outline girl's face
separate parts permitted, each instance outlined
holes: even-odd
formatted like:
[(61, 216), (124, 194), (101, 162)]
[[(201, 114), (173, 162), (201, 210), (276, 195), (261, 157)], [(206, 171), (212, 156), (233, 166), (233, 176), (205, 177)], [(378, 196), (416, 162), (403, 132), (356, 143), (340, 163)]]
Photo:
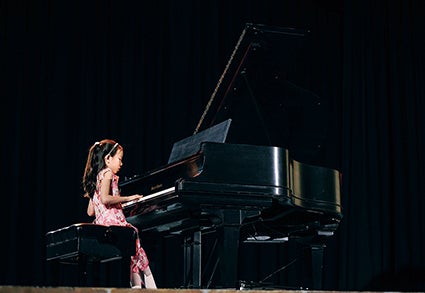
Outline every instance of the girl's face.
[(118, 149), (114, 156), (112, 156), (110, 155), (105, 158), (106, 162), (106, 166), (111, 169), (114, 174), (117, 174), (123, 164), (122, 162), (123, 156), (124, 154), (122, 149)]

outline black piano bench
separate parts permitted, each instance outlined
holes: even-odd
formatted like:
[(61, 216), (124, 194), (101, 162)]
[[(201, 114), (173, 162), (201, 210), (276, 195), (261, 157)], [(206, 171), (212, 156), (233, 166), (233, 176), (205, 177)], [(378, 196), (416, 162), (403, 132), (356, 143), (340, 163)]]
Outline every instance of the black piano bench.
[(120, 226), (106, 226), (89, 223), (79, 223), (46, 233), (46, 248), (47, 280), (52, 286), (100, 287), (115, 287), (130, 288), (130, 270), (131, 256), (136, 254), (136, 242), (137, 233), (133, 228)]

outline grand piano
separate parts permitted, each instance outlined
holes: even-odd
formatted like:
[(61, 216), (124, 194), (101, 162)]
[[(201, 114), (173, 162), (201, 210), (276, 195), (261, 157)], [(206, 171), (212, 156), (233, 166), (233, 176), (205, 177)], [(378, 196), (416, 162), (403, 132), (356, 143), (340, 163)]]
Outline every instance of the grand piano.
[[(139, 228), (141, 235), (153, 234), (167, 236), (178, 235), (182, 237), (185, 249), (184, 286), (192, 288), (240, 288), (238, 261), (240, 244), (244, 242), (261, 242), (298, 241), (309, 248), (311, 258), (310, 269), (303, 288), (322, 289), (322, 261), (325, 239), (335, 233), (342, 218), (340, 198), (341, 173), (336, 169), (320, 163), (320, 148), (325, 132), (320, 97), (291, 77), (312, 74), (302, 64), (308, 63), (308, 53), (309, 31), (247, 23), (241, 34), (222, 75), (194, 131), (193, 136), (227, 120), (232, 122), (225, 142), (201, 141), (195, 150), (184, 157), (122, 182), (120, 186), (122, 195), (137, 193), (145, 195), (139, 201), (122, 204), (127, 220)], [(208, 244), (212, 251), (207, 263), (203, 262), (205, 249), (203, 239), (211, 235), (214, 240), (212, 245), (209, 237)]]

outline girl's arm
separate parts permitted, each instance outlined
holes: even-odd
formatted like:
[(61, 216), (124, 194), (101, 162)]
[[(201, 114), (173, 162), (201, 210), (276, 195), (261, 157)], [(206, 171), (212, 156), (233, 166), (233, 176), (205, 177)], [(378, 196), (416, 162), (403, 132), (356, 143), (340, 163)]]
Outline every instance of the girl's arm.
[(106, 205), (111, 204), (123, 203), (129, 201), (136, 200), (144, 196), (140, 195), (137, 195), (139, 194), (128, 196), (114, 196), (111, 194), (112, 190), (112, 174), (109, 170), (108, 172), (106, 172), (103, 179), (101, 183), (101, 187), (100, 198), (102, 203)]
[(93, 205), (92, 200), (93, 199), (89, 198), (89, 204), (88, 202), (87, 212), (88, 216), (92, 216), (91, 217), (95, 216), (94, 206)]

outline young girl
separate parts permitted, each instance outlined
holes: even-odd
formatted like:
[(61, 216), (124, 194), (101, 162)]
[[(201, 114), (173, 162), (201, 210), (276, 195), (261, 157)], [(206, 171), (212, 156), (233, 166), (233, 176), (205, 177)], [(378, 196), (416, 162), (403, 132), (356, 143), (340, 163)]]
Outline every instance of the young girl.
[[(87, 209), (87, 215), (96, 217), (93, 223), (107, 226), (112, 225), (116, 225), (132, 227), (138, 232), (137, 228), (127, 222), (122, 209), (121, 203), (141, 198), (143, 195), (120, 196), (118, 184), (119, 177), (117, 175), (122, 165), (122, 161), (124, 153), (122, 146), (112, 140), (106, 139), (96, 143), (90, 147), (82, 182), (85, 193), (83, 196), (89, 198), (89, 203)], [(131, 274), (130, 279), (132, 288), (142, 288), (143, 283), (146, 288), (156, 288), (155, 281), (149, 266), (149, 261), (143, 248), (141, 247), (139, 238), (137, 236), (136, 243), (136, 254), (131, 257)], [(140, 273), (143, 272), (144, 278), (144, 282)]]

